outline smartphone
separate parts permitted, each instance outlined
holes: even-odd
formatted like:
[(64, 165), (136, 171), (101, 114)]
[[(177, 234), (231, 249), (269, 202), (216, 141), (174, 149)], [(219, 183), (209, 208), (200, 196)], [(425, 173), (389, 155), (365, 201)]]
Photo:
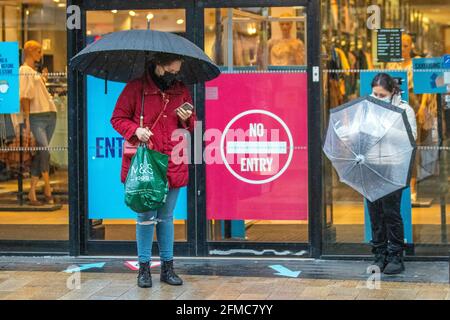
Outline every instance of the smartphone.
[(194, 107), (193, 105), (188, 102), (184, 102), (179, 108), (183, 108), (186, 111), (193, 111)]

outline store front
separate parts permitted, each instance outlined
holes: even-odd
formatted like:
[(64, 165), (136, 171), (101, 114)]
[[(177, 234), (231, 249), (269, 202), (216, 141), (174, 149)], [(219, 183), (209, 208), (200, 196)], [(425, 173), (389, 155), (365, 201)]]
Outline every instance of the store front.
[[(377, 60), (377, 33), (366, 25), (372, 14), (368, 9), (372, 1), (361, 0), (285, 1), (250, 0), (222, 1), (71, 1), (0, 1), (2, 42), (16, 42), (21, 50), (29, 39), (43, 44), (43, 64), (50, 72), (46, 84), (57, 108), (56, 126), (48, 150), (51, 154), (50, 183), (56, 203), (33, 206), (27, 200), (31, 181), (29, 174), (32, 158), (38, 150), (32, 138), (21, 135), (20, 112), (3, 113), (5, 124), (11, 122), (15, 132), (0, 145), (2, 169), (0, 219), (0, 252), (30, 252), (79, 255), (135, 255), (135, 215), (123, 204), (123, 190), (119, 176), (123, 140), (108, 122), (124, 83), (105, 81), (80, 74), (66, 67), (70, 58), (90, 43), (110, 32), (132, 29), (147, 29), (172, 32), (185, 37), (201, 47), (223, 72), (216, 80), (190, 87), (199, 122), (192, 137), (181, 136), (173, 138), (190, 146), (189, 185), (182, 190), (175, 209), (175, 256), (219, 256), (356, 257), (370, 254), (368, 222), (365, 216), (363, 198), (338, 180), (335, 172), (321, 150), (330, 109), (367, 93), (367, 84), (379, 70), (395, 70), (404, 81), (410, 98), (426, 106), (427, 118), (423, 125), (423, 138), (419, 143), (416, 174), (402, 210), (409, 257), (443, 257), (448, 253), (447, 172), (447, 109), (445, 95), (432, 93), (415, 94), (407, 66)], [(442, 1), (435, 1), (430, 10), (419, 0), (403, 1), (380, 1), (381, 17), (378, 28), (402, 28), (404, 34), (411, 34), (413, 48), (408, 48), (415, 57), (441, 57), (450, 51), (450, 27), (444, 18), (450, 11)], [(41, 179), (37, 186), (37, 195), (42, 201), (47, 188)], [(79, 28), (66, 27), (66, 18), (79, 18)]]

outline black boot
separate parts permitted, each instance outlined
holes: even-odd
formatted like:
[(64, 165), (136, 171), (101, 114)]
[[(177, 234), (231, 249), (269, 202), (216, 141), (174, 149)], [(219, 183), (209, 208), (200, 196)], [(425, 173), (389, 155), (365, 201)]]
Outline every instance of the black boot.
[(387, 261), (387, 257), (388, 255), (386, 250), (380, 249), (382, 250), (377, 250), (373, 253), (375, 253), (375, 257), (374, 260), (371, 265), (373, 265), (379, 268), (380, 272), (383, 272), (388, 262)]
[(146, 263), (139, 263), (138, 283), (139, 288), (148, 288), (152, 287), (152, 280), (150, 270), (150, 263), (148, 262)]
[(169, 261), (162, 261), (161, 266), (161, 275), (160, 280), (167, 283), (171, 285), (182, 285), (183, 283), (182, 279), (178, 277), (175, 273), (173, 269), (173, 260)]
[(390, 253), (387, 258), (387, 262), (388, 262), (384, 270), (384, 274), (391, 275), (398, 274), (404, 271), (405, 269), (401, 253)]

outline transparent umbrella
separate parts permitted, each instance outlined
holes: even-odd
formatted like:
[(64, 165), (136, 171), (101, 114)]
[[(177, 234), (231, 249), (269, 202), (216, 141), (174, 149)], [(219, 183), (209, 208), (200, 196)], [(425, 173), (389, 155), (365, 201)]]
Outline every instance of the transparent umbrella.
[(367, 96), (355, 100), (331, 110), (329, 124), (323, 150), (336, 170), (341, 181), (347, 184), (372, 202), (409, 184), (411, 169), (415, 152), (415, 143), (405, 110), (371, 97)]

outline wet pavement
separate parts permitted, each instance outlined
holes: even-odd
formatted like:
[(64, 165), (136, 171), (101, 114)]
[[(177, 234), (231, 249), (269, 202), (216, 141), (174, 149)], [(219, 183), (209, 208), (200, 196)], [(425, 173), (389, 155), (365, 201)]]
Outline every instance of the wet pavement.
[(406, 270), (403, 274), (394, 276), (378, 275), (370, 275), (367, 261), (346, 261), (301, 259), (205, 258), (176, 258), (175, 263), (176, 270), (186, 282), (182, 287), (174, 287), (159, 283), (159, 266), (152, 267), (153, 285), (152, 289), (141, 289), (136, 286), (136, 272), (133, 267), (136, 258), (121, 258), (25, 257), (0, 257), (0, 299), (166, 299), (222, 299), (226, 300), (245, 299), (426, 299), (450, 299), (449, 282), (449, 264), (445, 262), (405, 262)]

